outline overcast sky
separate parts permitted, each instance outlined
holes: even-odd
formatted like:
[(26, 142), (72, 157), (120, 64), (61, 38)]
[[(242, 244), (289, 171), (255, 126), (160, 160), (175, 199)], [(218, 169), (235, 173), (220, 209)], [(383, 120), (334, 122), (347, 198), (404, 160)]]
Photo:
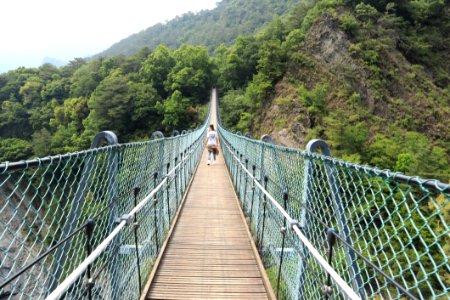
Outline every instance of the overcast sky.
[(211, 9), (215, 7), (218, 0), (2, 0), (0, 6), (0, 73), (20, 66), (33, 67), (38, 67), (46, 56), (61, 60), (68, 61), (76, 57), (85, 57), (93, 55), (105, 50), (118, 41), (147, 28), (159, 22), (163, 22), (190, 11), (197, 12), (203, 9)]

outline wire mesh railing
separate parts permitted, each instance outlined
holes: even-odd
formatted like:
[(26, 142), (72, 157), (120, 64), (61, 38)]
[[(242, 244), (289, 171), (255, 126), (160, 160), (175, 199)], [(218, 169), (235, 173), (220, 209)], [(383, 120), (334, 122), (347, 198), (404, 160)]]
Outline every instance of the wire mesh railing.
[[(278, 299), (321, 299), (325, 296), (330, 299), (349, 298), (317, 261), (297, 233), (302, 233), (345, 281), (363, 299), (448, 299), (450, 291), (450, 268), (449, 264), (450, 244), (450, 203), (449, 199), (450, 185), (433, 180), (426, 180), (349, 163), (321, 154), (277, 146), (232, 133), (219, 126), (222, 150), (245, 215)], [(315, 141), (313, 148), (317, 146), (326, 151), (321, 141)], [(267, 199), (267, 194), (272, 196), (278, 207)], [(286, 212), (289, 218), (282, 215), (280, 208)]]
[[(65, 299), (138, 299), (149, 274), (191, 177), (202, 153), (206, 130), (205, 126), (175, 137), (158, 139), (147, 142), (119, 144), (51, 157), (20, 162), (0, 164), (0, 299), (43, 299), (53, 292), (66, 279), (120, 226), (122, 227), (102, 251), (71, 283), (63, 293)], [(132, 210), (140, 204), (140, 209), (129, 215)]]

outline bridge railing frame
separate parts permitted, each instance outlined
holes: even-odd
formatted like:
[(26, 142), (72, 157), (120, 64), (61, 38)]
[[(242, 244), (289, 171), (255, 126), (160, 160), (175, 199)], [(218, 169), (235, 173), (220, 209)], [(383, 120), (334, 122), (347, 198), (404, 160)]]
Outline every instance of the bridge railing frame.
[[(159, 248), (178, 208), (188, 183), (201, 157), (209, 116), (204, 124), (195, 130), (167, 138), (158, 133), (159, 139), (127, 144), (116, 144), (117, 140), (112, 139), (112, 145), (78, 152), (27, 161), (0, 164), (0, 210), (4, 211), (7, 206), (24, 213), (20, 220), (13, 217), (9, 222), (16, 222), (20, 227), (12, 242), (19, 241), (22, 245), (15, 254), (11, 249), (16, 249), (16, 244), (0, 249), (2, 267), (12, 265), (11, 270), (6, 274), (0, 274), (0, 295), (6, 299), (14, 299), (15, 295), (27, 295), (35, 300), (46, 297), (56, 299), (63, 295), (73, 299), (86, 298), (122, 299), (139, 295), (150, 272), (152, 262), (158, 254)], [(0, 236), (13, 235), (15, 229), (1, 219)], [(15, 261), (14, 256), (24, 256), (23, 253), (29, 253), (24, 261)], [(53, 228), (60, 228), (60, 233), (52, 232)], [(39, 190), (46, 189), (47, 193), (42, 195)], [(28, 237), (23, 238), (21, 233), (26, 233)], [(43, 207), (46, 202), (52, 207)], [(33, 229), (33, 224), (41, 226)], [(82, 263), (77, 268), (76, 262)], [(74, 259), (74, 252), (78, 258)]]
[[(307, 151), (274, 145), (251, 139), (250, 135), (233, 134), (219, 123), (219, 133), (223, 152), (244, 213), (269, 274), (274, 273), (272, 283), (274, 288), (283, 290), (282, 296), (288, 299), (304, 299), (302, 267), (302, 260), (298, 258), (297, 271), (290, 265), (280, 268), (284, 256), (296, 246), (293, 242), (287, 248), (280, 246), (288, 241), (289, 230), (285, 231), (287, 219), (278, 221), (279, 227), (283, 232), (277, 240), (267, 242), (267, 234), (261, 235), (262, 228), (267, 231), (267, 220), (263, 222), (263, 218), (268, 215), (267, 196), (257, 188), (256, 182), (263, 186), (292, 218), (299, 220), (299, 229), (326, 258), (331, 251), (327, 237), (328, 230), (335, 241), (333, 253), (334, 267), (338, 274), (363, 298), (380, 297), (384, 298), (437, 299), (450, 293), (450, 284), (444, 273), (450, 273), (450, 266), (447, 262), (448, 256), (443, 247), (450, 242), (450, 226), (443, 213), (450, 204), (450, 185), (431, 179), (426, 179), (348, 162), (334, 158), (322, 148), (322, 155), (311, 148)], [(317, 296), (308, 295), (308, 299), (319, 299), (322, 295), (318, 284)], [(432, 236), (430, 243), (420, 238), (421, 233)], [(276, 253), (277, 269), (271, 265), (274, 258), (265, 258)], [(403, 250), (396, 253), (390, 243), (397, 245)], [(323, 274), (318, 274), (322, 283), (328, 280)], [(433, 256), (427, 254), (429, 247), (433, 247)], [(286, 288), (286, 280), (291, 280), (293, 284)], [(290, 277), (293, 272), (299, 276), (295, 280)], [(405, 224), (413, 227), (409, 233)], [(272, 211), (272, 219), (278, 218)], [(409, 236), (411, 240), (405, 240), (404, 235)], [(288, 186), (287, 195), (282, 194)], [(337, 291), (332, 287), (334, 296)], [(428, 278), (435, 280), (429, 283)], [(379, 218), (385, 213), (384, 219)]]

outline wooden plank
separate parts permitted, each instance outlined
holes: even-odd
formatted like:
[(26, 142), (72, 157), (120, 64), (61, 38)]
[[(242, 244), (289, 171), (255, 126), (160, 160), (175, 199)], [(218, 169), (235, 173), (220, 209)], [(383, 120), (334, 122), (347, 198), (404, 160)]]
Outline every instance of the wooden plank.
[(247, 265), (236, 264), (234, 265), (199, 265), (195, 264), (191, 265), (179, 265), (178, 269), (172, 268), (164, 268), (169, 266), (174, 267), (176, 267), (176, 265), (171, 265), (170, 262), (161, 262), (160, 268), (159, 272), (169, 271), (173, 272), (177, 272), (182, 269), (190, 270), (194, 271), (205, 270), (213, 271), (217, 270), (224, 271), (251, 271), (258, 270), (257, 266), (253, 265), (255, 264)]
[(170, 293), (174, 294), (177, 293), (182, 294), (186, 293), (186, 290), (195, 291), (203, 291), (224, 293), (228, 292), (253, 293), (261, 293), (265, 292), (264, 284), (246, 285), (227, 285), (223, 284), (221, 285), (201, 284), (186, 283), (184, 284), (158, 284), (155, 288), (151, 287), (151, 291), (154, 291), (155, 293), (159, 293), (170, 290)]
[[(194, 285), (198, 284), (215, 285), (259, 285), (263, 283), (261, 278), (250, 277), (230, 278), (214, 278), (202, 277), (194, 276), (196, 277), (188, 276), (180, 276), (171, 278), (167, 276), (161, 276), (159, 273), (154, 279), (154, 283), (158, 282), (164, 284), (171, 284), (175, 285), (182, 284), (186, 284), (186, 283)], [(240, 276), (245, 275), (244, 273)]]
[[(192, 269), (185, 270), (181, 269), (179, 270), (173, 270), (161, 271), (158, 273), (160, 277), (161, 276), (173, 278), (185, 276), (192, 277), (197, 277), (220, 278), (241, 278), (243, 273), (242, 271), (238, 270), (229, 271), (219, 270), (211, 271), (213, 270), (190, 270)], [(245, 274), (247, 278), (261, 278), (261, 274), (260, 274), (259, 270), (250, 271), (245, 269)]]
[(213, 292), (191, 292), (183, 294), (171, 294), (168, 292), (156, 293), (152, 292), (147, 299), (151, 299), (156, 300), (156, 299), (167, 300), (175, 300), (180, 299), (187, 300), (210, 299), (226, 299), (247, 300), (245, 299), (254, 300), (252, 299), (258, 300), (269, 299), (265, 293), (243, 293), (229, 292), (225, 293)]
[(265, 274), (261, 274), (261, 269), (242, 214), (239, 207), (222, 155), (218, 156), (218, 164), (209, 166), (205, 165), (206, 157), (205, 151), (183, 205), (183, 209), (179, 214), (171, 235), (152, 278), (150, 287), (146, 299), (272, 299), (271, 294), (267, 294)]

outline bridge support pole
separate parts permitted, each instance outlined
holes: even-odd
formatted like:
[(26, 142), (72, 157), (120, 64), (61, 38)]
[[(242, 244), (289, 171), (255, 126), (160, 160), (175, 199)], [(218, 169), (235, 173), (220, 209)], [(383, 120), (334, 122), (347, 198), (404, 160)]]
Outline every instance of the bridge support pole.
[[(168, 229), (170, 228), (171, 220), (171, 215), (170, 198), (170, 178), (167, 178), (167, 182), (166, 197), (167, 207), (168, 225)], [(168, 162), (166, 168), (166, 174), (168, 174), (170, 169), (170, 162)]]
[[(179, 204), (178, 187), (178, 169), (175, 169), (174, 173), (174, 177), (175, 193), (175, 198), (177, 206), (177, 208)], [(178, 158), (179, 157), (175, 156), (174, 165), (174, 167), (177, 167), (178, 163)]]
[[(262, 219), (263, 217), (262, 224), (262, 229), (260, 235), (259, 242), (259, 246), (260, 254), (263, 258), (264, 256), (264, 252), (263, 254), (264, 248), (264, 240), (265, 222), (266, 218), (267, 198), (266, 194), (264, 194), (263, 199), (263, 210)], [(264, 176), (264, 189), (267, 190), (268, 178), (268, 176)]]
[[(153, 202), (154, 220), (154, 232), (155, 252), (156, 256), (157, 256), (159, 252), (159, 242), (158, 231), (159, 233), (158, 224), (158, 217), (157, 213), (158, 203), (158, 193), (155, 193)], [(156, 188), (158, 181), (158, 174), (156, 171), (154, 174), (154, 187), (152, 188)]]
[[(255, 187), (256, 189), (255, 183), (256, 165), (253, 165), (252, 168), (252, 174), (254, 179), (252, 181), (252, 194), (251, 198), (250, 215), (250, 227), (252, 223), (253, 213), (254, 200), (255, 194)], [(255, 232), (256, 230), (256, 224), (255, 226)]]
[[(78, 224), (81, 224), (80, 216), (85, 200), (85, 196), (88, 190), (87, 189), (88, 182), (90, 175), (95, 163), (95, 156), (91, 156), (94, 158), (86, 162), (84, 166), (80, 181), (72, 203), (71, 210), (63, 229), (62, 238), (63, 238), (69, 235), (73, 229), (78, 227)], [(63, 247), (59, 248), (55, 256), (56, 263), (52, 273), (55, 274), (50, 279), (48, 292), (51, 293), (58, 285), (63, 272), (64, 272), (64, 267), (70, 247), (69, 243), (65, 243)], [(117, 191), (116, 186), (116, 177), (118, 169), (117, 155), (117, 151), (113, 150), (110, 157), (109, 178), (108, 190), (109, 194), (109, 202), (115, 201), (115, 196)], [(118, 144), (118, 137), (111, 131), (104, 131), (99, 133), (95, 136), (90, 149), (99, 148), (101, 145), (102, 141), (106, 141), (109, 146)], [(114, 224), (110, 222), (112, 227)]]
[[(142, 286), (141, 271), (140, 264), (141, 266), (140, 259), (139, 247), (138, 232), (139, 224), (137, 216), (137, 212), (134, 216), (134, 220), (133, 229), (135, 245), (136, 262), (137, 272), (137, 276), (139, 291), (139, 296), (141, 296), (142, 290)], [(138, 195), (140, 191), (140, 188), (136, 187), (134, 189), (134, 206), (136, 207), (138, 204)]]
[[(351, 238), (349, 229), (347, 225), (347, 219), (346, 219), (344, 206), (341, 200), (338, 187), (336, 181), (335, 169), (326, 161), (324, 161), (324, 165), (328, 183), (330, 188), (334, 212), (335, 212), (339, 230), (340, 233), (349, 245), (353, 245)], [(355, 291), (357, 291), (361, 298), (364, 299), (365, 295), (363, 286), (363, 282), (360, 275), (359, 267), (357, 263), (355, 254), (349, 249), (345, 252), (345, 256), (352, 280), (352, 286)], [(312, 153), (319, 149), (322, 151), (322, 155), (327, 156), (331, 156), (331, 152), (329, 147), (323, 140), (317, 139), (313, 139), (307, 145), (307, 152)]]
[[(247, 200), (247, 192), (248, 178), (248, 174), (246, 173), (244, 173), (245, 182), (244, 189), (244, 195), (242, 203), (243, 211), (245, 216), (248, 216), (248, 208), (246, 204)], [(246, 157), (245, 162), (245, 167), (248, 171), (248, 160)]]

